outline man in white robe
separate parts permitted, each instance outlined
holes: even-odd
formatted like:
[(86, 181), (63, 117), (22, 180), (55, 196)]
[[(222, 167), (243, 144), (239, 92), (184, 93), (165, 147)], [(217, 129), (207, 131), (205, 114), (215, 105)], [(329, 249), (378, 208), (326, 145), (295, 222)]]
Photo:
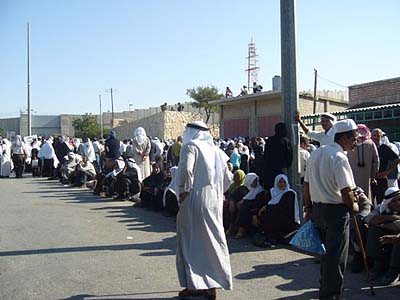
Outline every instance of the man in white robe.
[(177, 183), (179, 194), (180, 208), (177, 217), (177, 244), (176, 264), (180, 283), (185, 289), (179, 293), (180, 297), (207, 295), (209, 299), (216, 299), (216, 289), (221, 288), (228, 290), (232, 289), (232, 276), (228, 248), (223, 226), (222, 216), (224, 193), (232, 182), (232, 173), (228, 170), (227, 163), (229, 157), (213, 144), (213, 139), (206, 124), (200, 120), (187, 124), (184, 134), (178, 169)]
[(320, 124), (324, 131), (309, 130), (302, 120), (299, 112), (296, 112), (295, 116), (295, 120), (299, 123), (301, 128), (308, 137), (314, 140), (319, 142), (321, 146), (331, 144), (334, 140), (335, 132), (334, 128), (334, 124), (335, 124), (337, 120), (335, 116), (329, 113), (322, 113), (320, 117)]

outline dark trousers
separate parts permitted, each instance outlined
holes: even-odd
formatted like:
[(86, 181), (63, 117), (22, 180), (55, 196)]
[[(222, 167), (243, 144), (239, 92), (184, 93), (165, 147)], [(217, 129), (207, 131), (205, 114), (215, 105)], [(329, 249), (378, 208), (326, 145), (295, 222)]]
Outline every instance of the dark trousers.
[(54, 165), (54, 160), (52, 159), (45, 159), (43, 160), (42, 173), (42, 177), (50, 177), (54, 175), (54, 168), (53, 163)]
[(343, 204), (319, 204), (313, 204), (313, 218), (320, 233), (321, 240), (325, 244), (326, 254), (321, 257), (320, 274), (321, 274), (319, 295), (319, 299), (328, 299), (333, 296), (337, 296), (342, 294), (343, 288), (344, 275), (347, 262), (349, 243), (349, 232), (350, 214), (347, 207)]
[(12, 158), (14, 165), (14, 169), (16, 176), (16, 178), (21, 178), (24, 171), (25, 165), (25, 159), (23, 154), (14, 154), (13, 153)]
[(366, 251), (368, 256), (374, 258), (374, 271), (383, 273), (389, 268), (400, 269), (400, 244), (393, 244), (395, 245), (387, 244), (382, 244), (378, 239), (384, 235), (389, 235), (394, 234), (394, 232), (377, 226), (370, 226), (368, 230), (367, 243)]

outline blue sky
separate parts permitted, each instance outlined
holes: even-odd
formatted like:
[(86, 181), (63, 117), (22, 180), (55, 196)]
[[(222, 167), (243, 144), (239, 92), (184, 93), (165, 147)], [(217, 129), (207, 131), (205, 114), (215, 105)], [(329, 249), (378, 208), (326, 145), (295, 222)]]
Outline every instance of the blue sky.
[[(238, 95), (241, 84), (247, 84), (246, 61), (248, 42), (253, 38), (257, 48), (260, 83), (268, 90), (272, 88), (271, 78), (280, 73), (280, 9), (278, 0), (243, 1), (227, 0), (146, 0), (108, 0), (0, 0), (0, 118), (18, 116), (20, 109), (26, 109), (27, 96), (26, 27), (29, 20), (31, 36), (31, 102), (36, 114), (46, 114), (99, 112), (98, 94), (102, 95), (104, 111), (111, 110), (110, 95), (104, 91), (112, 87), (118, 90), (115, 94), (115, 111), (128, 110), (131, 103), (133, 109), (160, 105), (165, 102), (171, 104), (191, 100), (186, 94), (186, 89), (202, 85), (214, 84), (223, 92), (227, 85)], [(345, 86), (400, 76), (400, 34), (400, 1), (392, 0), (371, 1), (349, 0), (298, 0), (297, 7), (298, 84), (300, 90), (313, 89), (314, 67), (319, 71), (318, 89), (344, 89), (324, 79), (325, 78)]]

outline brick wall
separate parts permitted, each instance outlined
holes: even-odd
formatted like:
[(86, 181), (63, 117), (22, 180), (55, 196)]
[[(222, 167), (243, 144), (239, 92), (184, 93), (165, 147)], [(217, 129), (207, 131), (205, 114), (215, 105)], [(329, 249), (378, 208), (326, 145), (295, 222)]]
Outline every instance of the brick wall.
[(382, 104), (396, 103), (400, 102), (400, 77), (390, 79), (372, 82), (357, 85), (349, 86), (349, 101), (350, 107), (364, 103), (368, 103), (373, 102), (378, 104)]

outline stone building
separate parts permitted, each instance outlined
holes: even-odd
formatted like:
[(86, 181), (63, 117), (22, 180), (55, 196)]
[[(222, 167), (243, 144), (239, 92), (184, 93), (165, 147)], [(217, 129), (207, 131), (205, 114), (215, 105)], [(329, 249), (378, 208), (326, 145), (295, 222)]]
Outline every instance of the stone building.
[[(83, 117), (83, 115), (61, 114), (63, 115), (31, 115), (31, 130), (32, 134), (44, 136), (51, 135), (56, 135), (75, 136), (75, 131), (72, 125), (73, 121)], [(150, 107), (146, 109), (137, 109), (129, 111), (118, 112), (114, 112), (114, 121), (115, 127), (125, 127), (129, 128), (129, 123), (141, 124), (154, 121), (158, 125), (161, 111), (161, 107)], [(28, 115), (22, 112), (19, 117), (0, 119), (0, 127), (4, 131), (3, 135), (9, 137), (18, 134), (24, 136), (28, 136)], [(190, 103), (183, 103), (184, 107), (182, 112), (177, 112), (177, 105), (167, 105), (167, 115), (171, 115), (182, 116), (179, 114), (199, 115), (201, 119), (205, 118), (205, 113), (203, 109), (196, 108), (192, 107)], [(103, 119), (104, 132), (107, 133), (111, 127), (112, 114), (104, 111), (102, 121)], [(212, 113), (209, 122), (212, 128), (219, 127), (214, 125), (219, 123), (219, 113)], [(161, 129), (154, 132), (163, 136), (174, 136), (170, 134)], [(100, 125), (100, 115), (94, 115), (97, 120)], [(170, 122), (167, 118), (165, 121)]]
[[(263, 136), (272, 136), (274, 133), (274, 125), (282, 120), (281, 114), (282, 110), (281, 91), (269, 91), (266, 92), (251, 94), (239, 97), (225, 98), (209, 102), (220, 106), (220, 129), (221, 137), (226, 138), (240, 136), (248, 137)], [(348, 106), (348, 102), (342, 99), (338, 99), (318, 97), (316, 104), (316, 113), (345, 110)], [(313, 112), (314, 99), (309, 93), (301, 93), (299, 97), (299, 109), (302, 114), (309, 114)]]
[[(118, 138), (120, 140), (133, 138), (134, 130), (138, 127), (142, 127), (146, 130), (147, 136), (156, 137), (163, 139), (175, 139), (179, 136), (182, 136), (186, 124), (192, 121), (198, 120), (202, 120), (202, 115), (194, 113), (186, 112), (168, 111), (164, 111), (120, 126), (113, 129), (116, 133)], [(218, 137), (219, 135), (218, 126), (211, 126), (211, 132), (214, 137)]]

